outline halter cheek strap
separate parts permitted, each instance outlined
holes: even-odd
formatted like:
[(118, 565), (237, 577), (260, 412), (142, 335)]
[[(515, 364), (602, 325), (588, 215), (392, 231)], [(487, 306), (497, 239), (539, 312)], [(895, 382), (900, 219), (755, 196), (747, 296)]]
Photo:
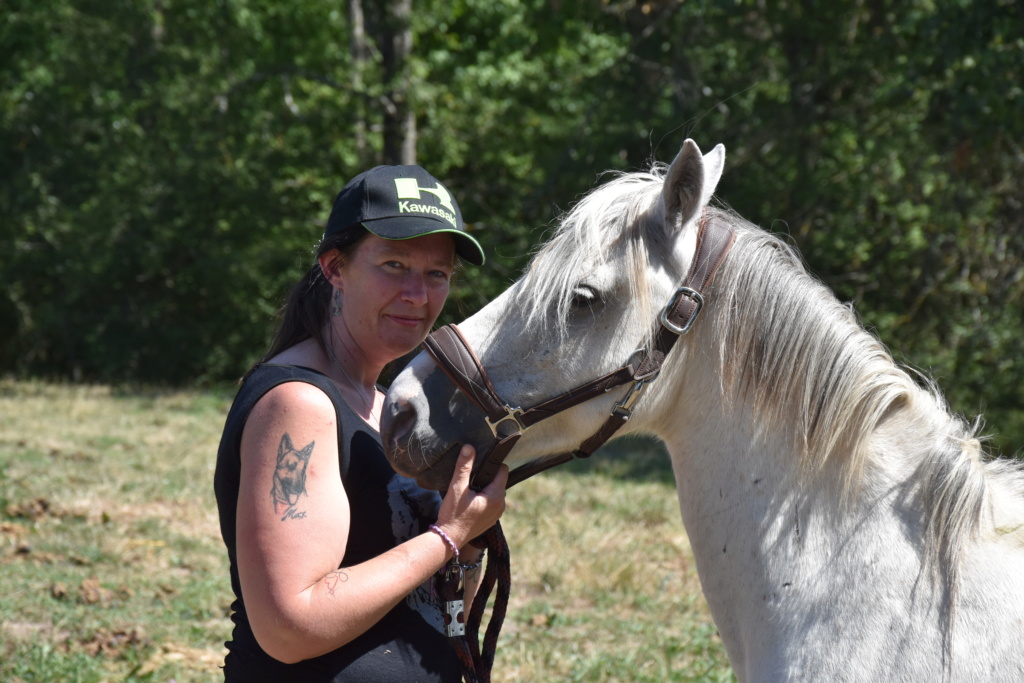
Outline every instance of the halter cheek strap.
[(488, 452), (478, 454), (471, 486), (479, 490), (491, 482), (517, 441), (528, 428), (543, 420), (629, 383), (634, 384), (623, 400), (616, 404), (598, 431), (573, 451), (525, 464), (509, 474), (508, 487), (540, 472), (580, 457), (588, 457), (615, 434), (631, 417), (633, 407), (649, 383), (656, 379), (665, 360), (678, 338), (689, 331), (704, 306), (704, 294), (735, 241), (735, 230), (723, 220), (705, 215), (699, 230), (694, 259), (688, 274), (659, 315), (657, 329), (650, 347), (633, 353), (623, 366), (607, 374), (529, 408), (512, 407), (500, 397), (471, 346), (454, 324), (437, 330), (424, 341), (424, 348), (452, 381), (484, 414), (494, 438)]

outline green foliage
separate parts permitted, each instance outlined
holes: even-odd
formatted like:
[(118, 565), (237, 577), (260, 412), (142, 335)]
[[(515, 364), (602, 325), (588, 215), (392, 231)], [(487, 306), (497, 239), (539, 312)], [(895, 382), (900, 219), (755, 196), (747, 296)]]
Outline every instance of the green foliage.
[[(2, 314), (15, 332), (1, 350), (6, 364), (24, 373), (59, 374), (86, 378), (188, 380), (231, 375), (265, 343), (267, 318), (318, 234), (317, 222), (337, 176), (337, 147), (342, 134), (333, 123), (344, 115), (334, 89), (302, 81), (292, 84), (288, 72), (273, 67), (295, 48), (296, 34), (322, 38), (300, 64), (335, 59), (321, 47), (330, 44), (330, 26), (320, 11), (283, 17), (255, 14), (245, 5), (198, 3), (112, 5), (31, 2), (5, 17), (12, 40), (31, 30), (35, 33), (4, 72), (4, 134), (11, 150), (1, 199), (5, 220), (3, 276), (11, 285)], [(302, 90), (311, 113), (288, 107), (291, 90)]]
[[(444, 321), (462, 318), (498, 293), (516, 276), (554, 217), (599, 180), (602, 170), (642, 168), (655, 159), (667, 162), (690, 135), (706, 148), (723, 141), (730, 156), (718, 195), (753, 222), (790, 234), (812, 267), (904, 361), (936, 378), (956, 410), (972, 415), (984, 411), (1004, 451), (1024, 445), (1023, 234), (1022, 215), (1024, 15), (1014, 1), (880, 0), (876, 2), (609, 0), (420, 0), (413, 5), (414, 48), (404, 77), (416, 116), (419, 162), (453, 186), (469, 223), (488, 247), (488, 265), (462, 273)], [(238, 376), (266, 345), (273, 313), (310, 258), (335, 193), (349, 176), (381, 160), (391, 88), (384, 78), (373, 25), (388, 4), (367, 5), (369, 57), (365, 64), (352, 57), (348, 13), (327, 0), (103, 3), (87, 0), (13, 0), (0, 22), (0, 116), (0, 273), (8, 287), (0, 300), (0, 364), (12, 372), (98, 380), (211, 381)]]

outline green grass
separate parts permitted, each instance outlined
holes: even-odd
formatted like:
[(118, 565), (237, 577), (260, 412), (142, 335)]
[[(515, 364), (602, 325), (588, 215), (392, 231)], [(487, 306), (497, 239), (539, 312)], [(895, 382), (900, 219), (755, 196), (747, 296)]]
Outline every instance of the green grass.
[[(216, 448), (231, 392), (122, 390), (31, 382), (0, 381), (0, 680), (6, 682), (217, 681), (229, 628), (230, 589), (211, 488)], [(681, 524), (667, 456), (649, 442), (633, 441), (525, 482), (511, 490), (503, 523), (512, 553), (513, 589), (494, 669), (494, 681), (734, 681), (700, 591), (689, 546)]]

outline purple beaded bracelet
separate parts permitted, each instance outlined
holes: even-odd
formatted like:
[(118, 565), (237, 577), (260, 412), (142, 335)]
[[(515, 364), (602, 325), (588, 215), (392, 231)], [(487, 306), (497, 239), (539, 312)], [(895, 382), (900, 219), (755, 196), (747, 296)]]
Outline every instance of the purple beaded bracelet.
[(454, 542), (443, 529), (436, 525), (433, 524), (429, 526), (429, 530), (439, 535), (452, 550), (453, 554), (453, 559), (457, 562), (459, 559), (459, 552), (458, 548)]

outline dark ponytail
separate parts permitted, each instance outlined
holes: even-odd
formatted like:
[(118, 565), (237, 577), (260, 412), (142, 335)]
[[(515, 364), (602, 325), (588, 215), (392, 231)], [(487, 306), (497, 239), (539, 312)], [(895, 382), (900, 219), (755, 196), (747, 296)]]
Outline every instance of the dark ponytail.
[(355, 224), (324, 239), (316, 250), (315, 261), (304, 276), (292, 289), (278, 315), (281, 321), (273, 340), (260, 362), (265, 362), (287, 349), (310, 338), (314, 339), (326, 356), (327, 351), (323, 331), (329, 320), (333, 287), (323, 273), (318, 261), (320, 255), (337, 249), (337, 256), (330, 266), (336, 270), (346, 264), (358, 246), (369, 233), (361, 224)]

